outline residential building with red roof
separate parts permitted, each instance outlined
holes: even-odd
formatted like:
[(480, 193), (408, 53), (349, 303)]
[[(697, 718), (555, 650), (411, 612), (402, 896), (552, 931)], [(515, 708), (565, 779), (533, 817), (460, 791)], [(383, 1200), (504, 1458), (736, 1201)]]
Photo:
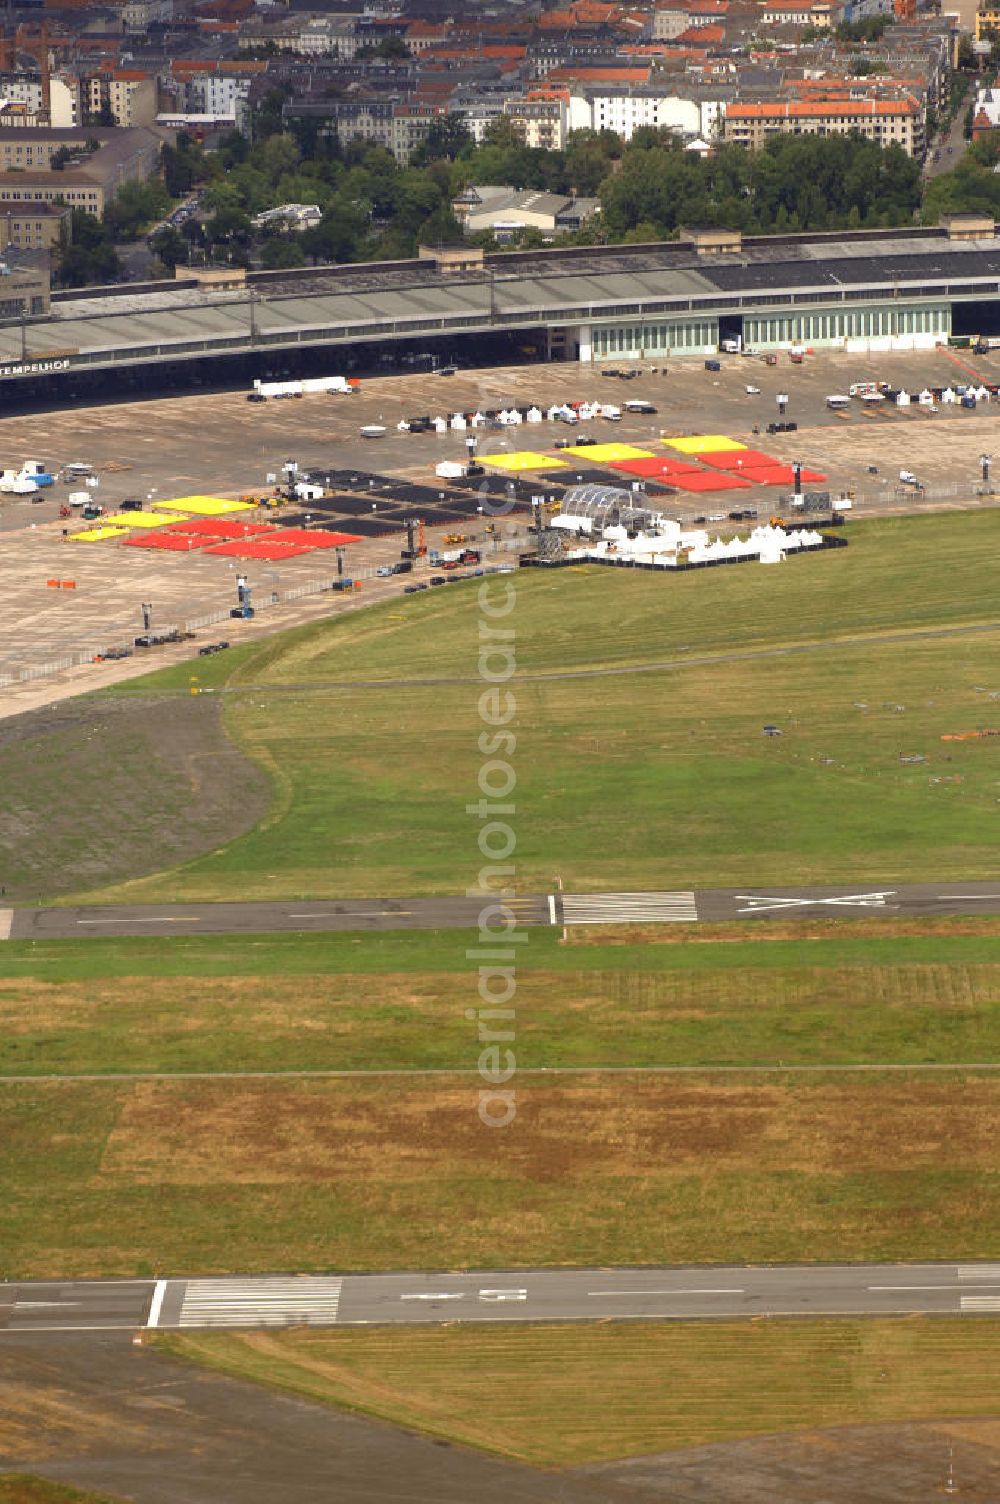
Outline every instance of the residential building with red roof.
[(727, 107), (723, 128), (724, 141), (757, 151), (775, 134), (835, 136), (857, 132), (883, 147), (898, 145), (911, 157), (922, 157), (925, 143), (923, 108), (912, 96), (907, 95), (894, 100), (817, 100), (808, 102), (734, 103)]

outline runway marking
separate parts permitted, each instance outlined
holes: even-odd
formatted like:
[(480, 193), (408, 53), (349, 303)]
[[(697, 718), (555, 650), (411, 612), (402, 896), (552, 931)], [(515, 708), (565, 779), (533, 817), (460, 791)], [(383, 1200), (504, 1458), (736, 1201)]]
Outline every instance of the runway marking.
[(14, 915), (14, 909), (0, 909), (0, 941), (7, 940), (10, 938)]
[(27, 1309), (40, 1309), (76, 1307), (83, 1303), (75, 1301), (24, 1301), (16, 1298), (14, 1307), (15, 1311)]
[(635, 893), (620, 893), (563, 895), (563, 921), (565, 925), (578, 924), (660, 922), (695, 922), (698, 917), (694, 892), (639, 892)]
[[(101, 1324), (64, 1323), (60, 1325), (27, 1324), (20, 1327), (13, 1325), (4, 1330), (9, 1333), (34, 1334), (48, 1332), (104, 1332), (130, 1330), (134, 1325), (134, 1321), (124, 1320), (118, 1323)], [(5, 1334), (0, 1331), (0, 1337)]]
[(983, 1279), (1000, 1280), (1000, 1264), (989, 1264), (985, 1265), (977, 1265), (957, 1266), (957, 1272), (959, 1279)]
[(479, 1294), (480, 1301), (504, 1302), (509, 1301), (527, 1301), (527, 1289), (480, 1289)]
[(926, 1292), (938, 1290), (947, 1291), (959, 1289), (963, 1287), (956, 1284), (939, 1284), (937, 1285), (876, 1285), (867, 1287), (869, 1291), (909, 1291)]
[(707, 1295), (745, 1294), (744, 1288), (721, 1288), (698, 1288), (662, 1290), (646, 1290), (642, 1289), (624, 1290), (587, 1291), (588, 1296), (601, 1298), (608, 1297), (657, 1297)]
[(744, 903), (748, 906), (737, 911), (741, 913), (751, 913), (819, 905), (834, 906), (886, 907), (886, 899), (895, 896), (895, 890), (842, 896), (809, 898), (764, 896), (760, 895), (734, 895), (734, 900), (738, 903)]
[(333, 1324), (337, 1318), (342, 1281), (339, 1277), (293, 1276), (238, 1279), (208, 1279), (188, 1281), (177, 1323), (179, 1327), (250, 1326), (304, 1324)]
[(448, 1300), (459, 1300), (464, 1299), (464, 1292), (422, 1292), (414, 1293), (408, 1292), (400, 1295), (400, 1301), (407, 1301), (418, 1300), (425, 1301)]
[(78, 919), (77, 924), (90, 926), (103, 925), (178, 923), (194, 923), (201, 922), (201, 916), (169, 916), (147, 917), (120, 916), (116, 918), (94, 919)]
[(1000, 900), (1000, 893), (980, 894), (939, 894), (935, 896), (939, 900), (964, 900), (993, 901)]
[(556, 909), (556, 901), (555, 896), (550, 894), (547, 898), (550, 925), (557, 926)]
[(147, 1328), (155, 1328), (158, 1324), (163, 1302), (167, 1287), (167, 1282), (164, 1278), (156, 1282), (146, 1324)]
[(1000, 1296), (962, 1296), (960, 1303), (962, 1312), (1000, 1312)]
[(289, 913), (285, 917), (291, 919), (335, 919), (339, 920), (356, 918), (409, 916), (413, 911), (399, 910), (383, 910), (381, 911), (353, 911), (324, 914), (304, 913)]

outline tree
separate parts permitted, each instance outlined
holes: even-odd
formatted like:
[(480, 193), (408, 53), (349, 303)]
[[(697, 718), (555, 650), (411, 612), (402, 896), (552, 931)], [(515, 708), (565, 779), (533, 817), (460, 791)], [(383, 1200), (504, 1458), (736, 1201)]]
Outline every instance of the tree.
[(190, 244), (173, 225), (164, 225), (150, 238), (150, 248), (163, 263), (169, 272), (173, 272), (177, 264), (186, 264), (189, 259)]
[(284, 130), (283, 119), (283, 107), (291, 97), (293, 91), (289, 85), (281, 85), (269, 91), (260, 104), (252, 113), (251, 120), (253, 138), (254, 142), (263, 142), (271, 135), (280, 133)]
[(299, 149), (294, 136), (284, 132), (271, 134), (254, 154), (255, 164), (270, 180), (273, 185), (281, 176), (292, 171), (297, 166), (299, 159)]
[(206, 238), (213, 245), (249, 241), (252, 231), (252, 225), (247, 215), (239, 208), (232, 207), (220, 209), (205, 225)]
[(361, 205), (337, 195), (331, 202), (320, 223), (307, 229), (301, 237), (303, 249), (308, 257), (315, 262), (346, 262), (354, 259), (360, 243), (369, 230), (369, 217)]
[(120, 240), (134, 240), (145, 226), (163, 217), (170, 209), (170, 198), (163, 183), (156, 178), (143, 182), (132, 181), (123, 184), (105, 210), (104, 221), (113, 238)]
[(74, 287), (114, 281), (120, 274), (122, 266), (105, 226), (95, 217), (80, 209), (72, 209), (70, 225), (71, 243), (60, 252), (55, 278), (61, 286)]
[(432, 120), (425, 140), (413, 155), (412, 165), (422, 165), (436, 159), (446, 159), (452, 161), (473, 142), (473, 138), (463, 117), (457, 114), (451, 113)]
[(265, 269), (282, 269), (302, 266), (306, 264), (306, 256), (297, 239), (286, 236), (275, 236), (264, 243), (261, 255), (261, 262)]

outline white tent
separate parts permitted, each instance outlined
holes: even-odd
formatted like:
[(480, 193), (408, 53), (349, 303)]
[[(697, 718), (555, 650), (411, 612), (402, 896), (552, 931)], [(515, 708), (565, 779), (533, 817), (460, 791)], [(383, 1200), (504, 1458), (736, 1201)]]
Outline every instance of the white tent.
[(451, 417), (450, 426), (453, 431), (463, 432), (467, 430), (468, 425), (464, 415), (460, 413), (456, 413)]
[(543, 413), (538, 407), (530, 407), (527, 412), (527, 422), (532, 423), (538, 423), (543, 421)]
[(943, 389), (940, 400), (944, 404), (954, 404), (956, 400), (956, 392), (950, 387)]
[(896, 405), (899, 407), (908, 407), (911, 403), (911, 399), (909, 395), (905, 390), (901, 390), (898, 394), (896, 400)]
[(449, 423), (445, 418), (438, 416), (433, 419), (433, 425), (437, 433), (442, 434), (447, 434), (449, 427)]
[(929, 389), (926, 388), (919, 393), (917, 400), (919, 405), (926, 406), (933, 406), (934, 402), (933, 395)]

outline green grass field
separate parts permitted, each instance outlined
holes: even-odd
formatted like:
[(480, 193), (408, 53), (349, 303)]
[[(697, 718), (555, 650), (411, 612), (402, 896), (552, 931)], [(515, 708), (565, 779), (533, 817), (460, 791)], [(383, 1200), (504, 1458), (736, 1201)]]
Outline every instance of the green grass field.
[[(519, 1068), (546, 1067), (850, 1064), (989, 1063), (1000, 1035), (1000, 939), (946, 936), (918, 943), (912, 939), (764, 941), (757, 939), (657, 946), (560, 945), (544, 932), (526, 947), (516, 1001)], [(8, 974), (0, 979), (0, 1075), (129, 1072), (460, 1069), (474, 1064), (474, 1032), (465, 1016), (472, 988), (461, 937), (396, 935), (369, 952), (352, 937), (312, 937), (294, 969), (285, 967), (289, 944), (242, 946), (238, 969), (232, 940), (220, 955), (206, 942), (76, 942), (81, 967), (76, 973), (58, 947), (28, 950), (23, 974), (9, 946), (0, 955)], [(199, 971), (198, 959), (212, 959), (211, 972)]]
[(156, 1344), (174, 1355), (192, 1358), (229, 1373), (537, 1465), (570, 1466), (721, 1442), (753, 1435), (865, 1423), (995, 1415), (1000, 1382), (1000, 1322), (915, 1318), (907, 1320), (840, 1320), (475, 1327), (159, 1335)]
[[(514, 577), (518, 601), (511, 617), (522, 680), (517, 683), (516, 814), (518, 886), (545, 892), (559, 874), (570, 889), (808, 881), (899, 881), (932, 873), (942, 879), (993, 875), (998, 781), (994, 742), (941, 742), (942, 735), (1000, 722), (990, 672), (1000, 641), (989, 559), (1000, 541), (1000, 515), (987, 512), (856, 524), (849, 549), (828, 557), (795, 559), (779, 570), (726, 570), (672, 580), (598, 569)], [(477, 797), (477, 611), (473, 586), (460, 585), (324, 625), (296, 630), (205, 669), (204, 688), (229, 688), (225, 722), (231, 735), (274, 779), (273, 809), (250, 833), (168, 872), (101, 890), (101, 896), (135, 900), (388, 894), (465, 890), (481, 866), (467, 803)], [(176, 669), (137, 686), (186, 689), (187, 670)], [(764, 738), (763, 724), (779, 723), (782, 738)]]

